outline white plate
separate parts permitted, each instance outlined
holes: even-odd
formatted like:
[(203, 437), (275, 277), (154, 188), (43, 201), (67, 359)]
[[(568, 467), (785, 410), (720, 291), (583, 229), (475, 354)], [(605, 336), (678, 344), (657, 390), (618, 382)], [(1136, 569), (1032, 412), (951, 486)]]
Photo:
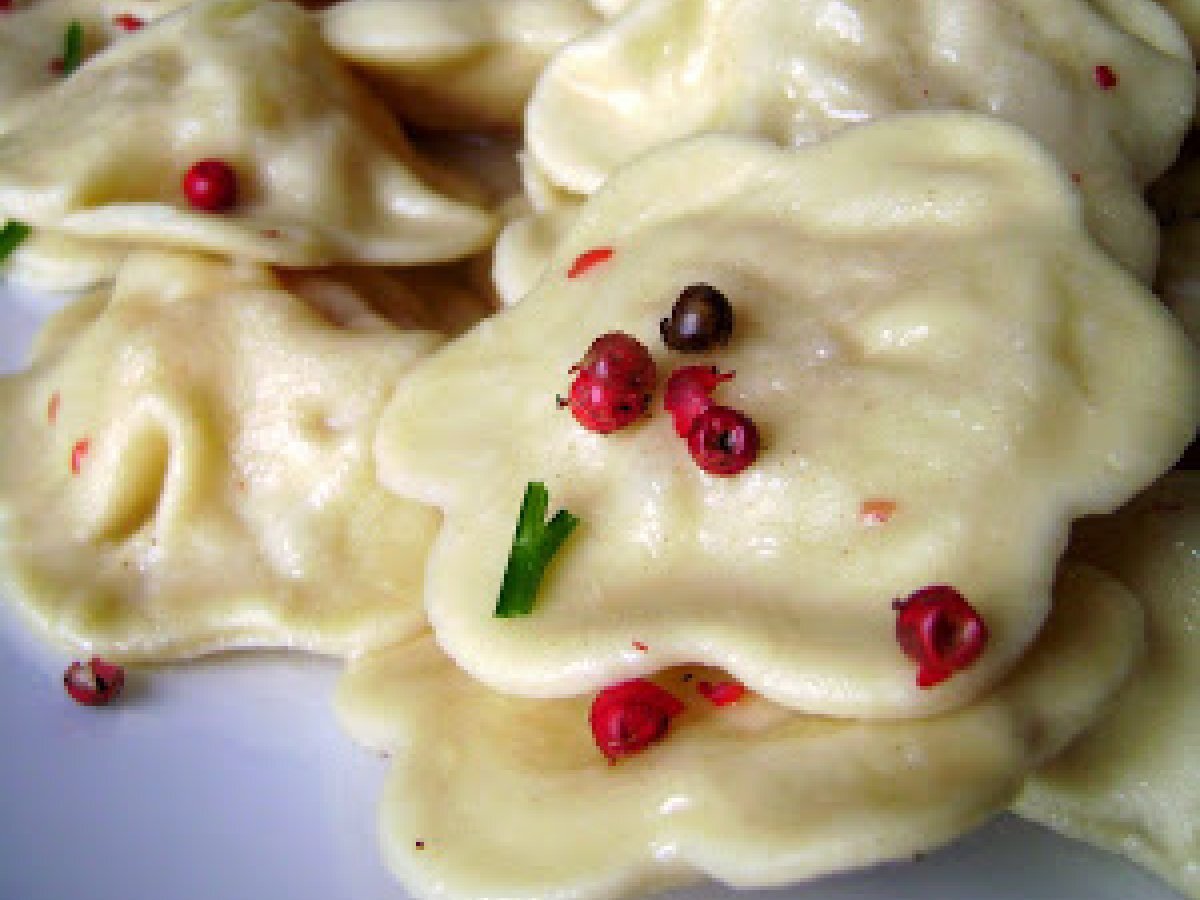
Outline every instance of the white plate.
[[(33, 640), (6, 603), (0, 616), (0, 900), (403, 900), (404, 895), (382, 868), (375, 845), (375, 802), (386, 764), (340, 735), (328, 703), (337, 672), (337, 663), (293, 655), (243, 654), (202, 663), (133, 672), (124, 702), (111, 708), (86, 709), (69, 702), (61, 687), (61, 673), (70, 658)], [(714, 887), (684, 891), (675, 900), (785, 897), (804, 900), (1176, 900), (1178, 895), (1127, 863), (1007, 816), (918, 863), (888, 866), (783, 891), (741, 894)], [(49, 302), (0, 285), (0, 372), (20, 368), (29, 341)]]

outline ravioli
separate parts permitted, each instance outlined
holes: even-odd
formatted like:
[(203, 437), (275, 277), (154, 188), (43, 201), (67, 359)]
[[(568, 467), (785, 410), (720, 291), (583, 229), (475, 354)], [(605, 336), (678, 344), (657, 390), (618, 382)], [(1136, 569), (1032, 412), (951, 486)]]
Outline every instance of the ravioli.
[(611, 897), (709, 877), (740, 887), (777, 885), (890, 859), (903, 859), (945, 843), (999, 810), (1018, 788), (1022, 773), (1058, 750), (1093, 718), (1099, 705), (1119, 688), (1140, 653), (1140, 609), (1124, 587), (1084, 567), (1064, 577), (1048, 627), (1011, 677), (976, 703), (943, 716), (902, 722), (868, 722), (801, 715), (751, 695), (719, 709), (698, 695), (696, 685), (723, 673), (691, 667), (666, 670), (654, 679), (687, 704), (662, 741), (610, 767), (594, 744), (588, 727), (588, 699), (531, 700), (494, 694), (462, 673), (427, 639), (371, 653), (353, 663), (337, 689), (336, 705), (341, 721), (355, 739), (396, 756), (381, 802), (380, 823), (385, 861), (414, 897)]
[(7, 426), (0, 447), (0, 564), (7, 590), (45, 634), (81, 649), (122, 659), (169, 659), (235, 646), (292, 646), (340, 655), (413, 633), (424, 626), (420, 597), (424, 558), (439, 521), (435, 511), (384, 492), (375, 478), (371, 449), (374, 427), (393, 384), (443, 340), (431, 331), (400, 331), (364, 309), (352, 316), (344, 303), (342, 328), (286, 291), (264, 269), (184, 256), (137, 255), (123, 266), (111, 291), (86, 297), (53, 319), (40, 338), (30, 371), (0, 379), (0, 413)]
[(62, 75), (55, 70), (55, 60), (60, 60), (64, 51), (66, 29), (73, 20), (82, 25), (84, 53), (93, 54), (129, 33), (130, 16), (142, 23), (155, 20), (187, 4), (191, 0), (31, 0), (16, 5), (0, 16), (0, 133), (17, 117), (32, 113), (49, 88), (61, 81)]
[(521, 154), (519, 158), (523, 196), (508, 204), (503, 210), (506, 220), (498, 235), (493, 251), (492, 279), (501, 302), (506, 305), (514, 305), (529, 291), (540, 277), (555, 246), (568, 229), (584, 197), (561, 189), (549, 181), (529, 154)]
[(568, 229), (577, 209), (570, 206), (536, 214), (526, 202), (513, 207), (511, 219), (500, 231), (494, 248), (491, 275), (498, 296), (504, 305), (514, 305), (530, 291), (544, 272), (546, 264), (556, 246)]
[(533, 84), (554, 51), (591, 28), (601, 20), (584, 0), (347, 0), (327, 8), (322, 17), (323, 34), (333, 49), (360, 69), (385, 92), (405, 119), (430, 127), (519, 127)]
[(1200, 53), (1200, 3), (1195, 0), (1159, 0), (1162, 6), (1166, 8), (1175, 18), (1187, 36), (1194, 53)]
[(1171, 163), (1191, 117), (1197, 84), (1189, 47), (1174, 21), (1151, 0), (1056, 0), (905, 0), (886, 4), (861, 0), (638, 0), (619, 18), (564, 48), (543, 73), (528, 110), (526, 139), (532, 156), (553, 182), (576, 193), (591, 194), (616, 167), (650, 148), (687, 135), (710, 131), (749, 133), (792, 145), (820, 140), (847, 126), (904, 110), (957, 109), (995, 114), (1032, 132), (1078, 179), (1092, 233), (1118, 259), (1149, 282), (1156, 262), (1156, 232), (1140, 193)]
[(47, 229), (38, 229), (31, 232), (0, 265), (0, 274), (5, 280), (34, 291), (49, 292), (82, 292), (90, 290), (113, 279), (131, 248), (125, 243), (90, 240)]
[[(1072, 517), (1113, 509), (1167, 468), (1185, 448), (1199, 418), (1196, 350), (1156, 298), (1094, 247), (1083, 230), (1071, 183), (1035, 143), (1012, 127), (982, 116), (929, 114), (883, 120), (798, 151), (734, 136), (706, 136), (664, 148), (620, 172), (586, 204), (537, 288), (520, 303), (480, 323), (400, 384), (380, 424), (376, 450), (381, 481), (400, 495), (436, 506), (446, 515), (426, 568), (425, 603), (440, 646), (469, 673), (499, 691), (538, 697), (570, 696), (686, 661), (718, 666), (777, 703), (807, 712), (866, 717), (925, 715), (966, 703), (1013, 666), (1045, 620), (1052, 577)], [(610, 436), (586, 431), (554, 401), (594, 338), (618, 329), (651, 347), (662, 379), (675, 366), (703, 364), (737, 372), (714, 398), (751, 416), (764, 436), (762, 454), (741, 476), (722, 478), (700, 472), (655, 397), (651, 415)], [(930, 690), (921, 690), (896, 640), (893, 602), (928, 584), (953, 584), (980, 611), (992, 635), (986, 652), (969, 670)], [(516, 620), (492, 616), (523, 491), (534, 480), (582, 521), (547, 571), (533, 614)], [(683, 287), (710, 283), (729, 296), (738, 323), (730, 346), (714, 356), (688, 357), (665, 352), (657, 328)], [(613, 257), (577, 278), (565, 277), (577, 256), (604, 245)], [(880, 497), (893, 504), (897, 514), (877, 528), (862, 509)]]
[(1125, 855), (1152, 870), (1190, 897), (1200, 897), (1200, 764), (1195, 756), (1200, 740), (1200, 635), (1196, 629), (1200, 608), (1200, 472), (1173, 472), (1115, 516), (1081, 523), (1073, 537), (1069, 554), (1112, 573), (1133, 590), (1145, 606), (1148, 653), (1109, 713), (1070, 748), (1031, 778), (1017, 805), (1016, 811), (1069, 835)]
[[(345, 69), (325, 45), (313, 20), (294, 5), (263, 0), (203, 0), (128, 37), (94, 57), (45, 95), (37, 109), (0, 136), (0, 215), (80, 238), (178, 247), (293, 267), (339, 263), (411, 264), (437, 262), (469, 256), (491, 240), (493, 217), (476, 204), (455, 198), (461, 188), (415, 154), (386, 111)], [(195, 161), (219, 157), (237, 173), (239, 201), (231, 213), (217, 214), (190, 209), (182, 193), (182, 177)]]

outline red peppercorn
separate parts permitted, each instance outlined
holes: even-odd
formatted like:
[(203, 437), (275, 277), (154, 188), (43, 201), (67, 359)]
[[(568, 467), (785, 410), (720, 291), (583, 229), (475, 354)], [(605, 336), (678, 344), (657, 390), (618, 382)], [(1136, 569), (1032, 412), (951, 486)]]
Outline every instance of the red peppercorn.
[(712, 475), (727, 476), (738, 474), (754, 462), (759, 452), (759, 437), (757, 429), (752, 420), (739, 411), (726, 407), (713, 405), (701, 412), (693, 422), (687, 437), (689, 451), (696, 464), (704, 471)]
[(612, 764), (619, 758), (637, 754), (666, 735), (670, 719), (684, 711), (684, 704), (676, 697), (657, 685), (637, 678), (602, 690), (592, 703), (589, 719), (595, 743)]
[(697, 684), (697, 692), (716, 706), (726, 706), (737, 702), (746, 694), (746, 687), (738, 682), (730, 681), (714, 683), (703, 681)]
[(716, 367), (704, 366), (687, 366), (675, 370), (668, 379), (664, 395), (664, 407), (672, 414), (676, 433), (681, 437), (687, 437), (695, 418), (713, 405), (711, 395), (717, 385), (734, 377), (734, 373), (721, 373)]
[(1099, 87), (1104, 90), (1110, 90), (1115, 88), (1119, 82), (1118, 76), (1110, 66), (1102, 64), (1094, 67), (1094, 80)]
[(233, 168), (225, 161), (218, 159), (206, 159), (194, 163), (187, 171), (183, 179), (183, 191), (190, 205), (200, 211), (214, 213), (226, 212), (233, 208), (237, 200), (237, 178)]
[(98, 657), (92, 657), (87, 663), (73, 662), (64, 673), (64, 687), (71, 698), (82, 705), (95, 706), (106, 705), (117, 697), (123, 689), (125, 678), (124, 670), (120, 666), (106, 662)]
[(582, 359), (570, 369), (571, 373), (589, 370), (600, 379), (623, 381), (644, 391), (652, 388), (656, 378), (656, 367), (648, 349), (636, 337), (618, 331), (606, 333), (595, 339)]
[(894, 601), (893, 608), (897, 610), (896, 637), (904, 653), (918, 664), (917, 685), (922, 688), (931, 688), (971, 665), (982, 654), (988, 639), (988, 629), (982, 617), (956, 589), (947, 585), (933, 585), (919, 590), (902, 600)]
[(567, 277), (573, 279), (582, 275), (590, 269), (612, 258), (614, 254), (613, 248), (608, 246), (600, 246), (587, 251), (579, 255), (574, 261), (568, 271)]
[(117, 15), (113, 18), (113, 22), (119, 27), (128, 32), (136, 31), (142, 28), (145, 24), (143, 20), (137, 16), (127, 13)]
[(633, 422), (648, 410), (650, 395), (632, 384), (619, 380), (597, 376), (593, 370), (588, 369), (579, 373), (572, 384), (568, 400), (559, 400), (560, 405), (568, 406), (577, 422), (588, 430), (601, 434), (608, 434)]
[(0, 13), (3, 13), (12, 11), (14, 7), (14, 0), (0, 0)]

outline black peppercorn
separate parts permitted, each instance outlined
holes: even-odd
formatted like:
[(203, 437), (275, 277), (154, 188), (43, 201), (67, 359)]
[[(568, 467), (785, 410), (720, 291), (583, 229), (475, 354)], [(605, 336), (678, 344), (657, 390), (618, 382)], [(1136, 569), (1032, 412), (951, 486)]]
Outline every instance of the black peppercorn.
[(674, 304), (669, 317), (660, 322), (660, 333), (668, 347), (682, 353), (704, 353), (714, 346), (725, 344), (731, 336), (733, 327), (733, 310), (728, 300), (721, 291), (707, 284), (693, 284), (683, 290)]

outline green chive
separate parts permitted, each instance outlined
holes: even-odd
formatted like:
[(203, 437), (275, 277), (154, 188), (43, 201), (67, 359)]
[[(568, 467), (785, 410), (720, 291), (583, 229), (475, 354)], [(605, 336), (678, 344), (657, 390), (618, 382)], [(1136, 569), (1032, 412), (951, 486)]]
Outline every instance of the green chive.
[(62, 70), (64, 75), (71, 75), (83, 63), (83, 26), (78, 20), (73, 20), (67, 27), (64, 40), (63, 66)]
[(20, 243), (28, 237), (32, 230), (30, 226), (18, 221), (8, 221), (0, 230), (0, 263), (4, 262)]
[(549, 521), (545, 521), (549, 500), (547, 488), (541, 482), (530, 482), (526, 488), (518, 518), (512, 546), (494, 613), (498, 617), (513, 617), (527, 615), (532, 612), (536, 595), (546, 569), (563, 543), (579, 522), (578, 518), (561, 508)]

